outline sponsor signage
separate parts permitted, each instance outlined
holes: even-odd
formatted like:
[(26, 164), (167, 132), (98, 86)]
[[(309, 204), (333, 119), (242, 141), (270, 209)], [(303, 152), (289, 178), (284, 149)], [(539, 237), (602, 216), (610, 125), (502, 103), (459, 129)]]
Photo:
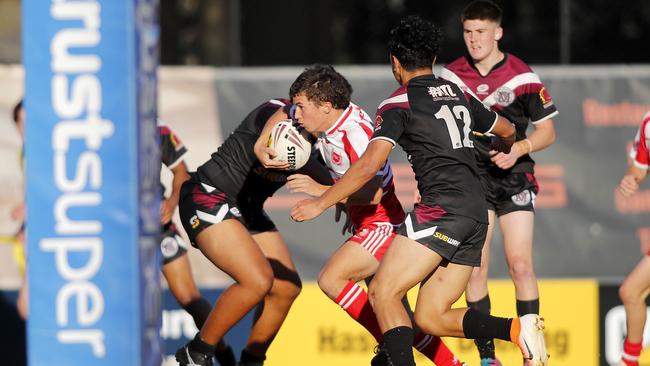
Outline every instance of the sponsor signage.
[(47, 2), (28, 0), (23, 2), (23, 58), (26, 71), (26, 137), (28, 234), (30, 302), (30, 320), (28, 325), (29, 365), (159, 365), (161, 350), (158, 332), (160, 325), (160, 306), (158, 236), (159, 178), (160, 161), (155, 133), (158, 32), (157, 21), (158, 5), (156, 1), (97, 0), (77, 1), (55, 0)]

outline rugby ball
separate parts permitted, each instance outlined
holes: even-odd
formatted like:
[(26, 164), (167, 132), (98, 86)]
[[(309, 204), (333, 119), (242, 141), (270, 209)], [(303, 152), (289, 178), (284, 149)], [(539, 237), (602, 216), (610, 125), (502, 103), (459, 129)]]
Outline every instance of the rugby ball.
[(278, 154), (272, 159), (278, 161), (285, 161), (289, 163), (289, 170), (295, 170), (304, 166), (307, 162), (311, 154), (311, 150), (312, 146), (309, 135), (304, 129), (300, 128), (291, 120), (283, 120), (274, 126), (271, 132), (267, 146), (273, 149)]

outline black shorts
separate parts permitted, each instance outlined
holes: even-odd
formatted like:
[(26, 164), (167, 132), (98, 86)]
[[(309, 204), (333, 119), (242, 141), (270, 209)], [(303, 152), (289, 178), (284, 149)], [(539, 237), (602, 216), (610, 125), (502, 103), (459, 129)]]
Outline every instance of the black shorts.
[(486, 236), (488, 225), (467, 217), (448, 213), (438, 206), (433, 207), (423, 204), (416, 204), (413, 211), (408, 214), (404, 222), (399, 228), (397, 233), (423, 244), (440, 255), (446, 260), (452, 263), (480, 267), (482, 249)]
[(176, 227), (172, 222), (170, 222), (163, 226), (160, 247), (163, 259), (163, 265), (170, 263), (187, 253), (187, 246)]
[(248, 230), (252, 234), (275, 230), (275, 225), (263, 209), (264, 199), (258, 199), (253, 191), (249, 196), (242, 192), (240, 197), (252, 197), (256, 199), (239, 201), (230, 197), (225, 193), (205, 183), (201, 183), (195, 174), (191, 174), (191, 178), (182, 185), (180, 194), (179, 203), (180, 218), (193, 246), (196, 246), (196, 236), (207, 227), (229, 219), (235, 219), (241, 222)]
[(529, 211), (534, 212), (535, 198), (540, 189), (533, 173), (512, 173), (502, 177), (498, 177), (488, 174), (481, 174), (481, 180), (487, 191), (486, 197), (489, 210), (495, 211), (498, 217), (516, 211)]

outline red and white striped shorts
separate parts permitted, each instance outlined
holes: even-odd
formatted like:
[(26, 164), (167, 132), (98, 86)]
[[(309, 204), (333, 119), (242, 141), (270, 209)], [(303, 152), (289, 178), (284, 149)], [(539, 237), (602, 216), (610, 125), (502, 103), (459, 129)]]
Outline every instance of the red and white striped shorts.
[(385, 222), (378, 222), (365, 225), (358, 229), (354, 235), (347, 240), (356, 242), (377, 258), (378, 261), (381, 261), (385, 253), (396, 234), (392, 224)]

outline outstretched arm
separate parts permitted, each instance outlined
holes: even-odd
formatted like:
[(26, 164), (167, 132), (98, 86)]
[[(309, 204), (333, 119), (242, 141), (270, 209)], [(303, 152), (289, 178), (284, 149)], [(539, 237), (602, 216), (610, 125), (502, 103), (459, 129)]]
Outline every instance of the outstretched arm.
[[(381, 186), (382, 182), (382, 176), (375, 175), (356, 192), (340, 201), (340, 203), (363, 204), (379, 204), (383, 193)], [(288, 177), (287, 188), (292, 193), (305, 193), (313, 197), (319, 197), (329, 189), (332, 185), (319, 184), (308, 175), (300, 174), (294, 174)]]
[(291, 212), (291, 217), (296, 221), (310, 220), (320, 215), (323, 211), (357, 191), (365, 184), (373, 178), (386, 161), (393, 147), (391, 142), (381, 139), (375, 139), (370, 142), (365, 152), (336, 183), (318, 198), (309, 199), (298, 202)]

